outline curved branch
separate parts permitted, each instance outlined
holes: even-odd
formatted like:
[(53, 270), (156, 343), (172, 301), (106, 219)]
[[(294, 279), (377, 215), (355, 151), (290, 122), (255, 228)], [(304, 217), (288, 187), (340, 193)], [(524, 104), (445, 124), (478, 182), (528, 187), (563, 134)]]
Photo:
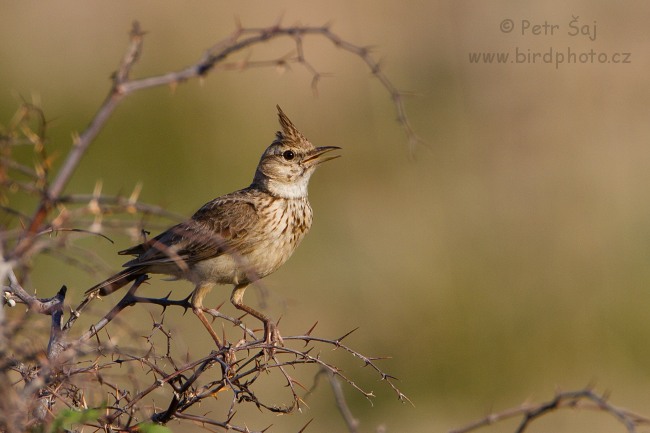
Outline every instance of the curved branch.
[[(203, 77), (231, 55), (258, 44), (282, 37), (289, 37), (293, 39), (298, 53), (296, 57), (291, 59), (282, 58), (270, 63), (281, 64), (293, 61), (304, 65), (313, 76), (312, 87), (316, 86), (322, 75), (306, 61), (302, 44), (303, 37), (312, 35), (323, 37), (339, 48), (348, 52), (362, 59), (390, 96), (396, 108), (398, 121), (406, 133), (411, 150), (422, 141), (415, 133), (407, 118), (403, 101), (403, 93), (396, 88), (384, 73), (379, 63), (371, 56), (368, 48), (357, 46), (345, 40), (330, 30), (328, 26), (315, 27), (307, 26), (298, 26), (284, 27), (277, 25), (266, 28), (246, 28), (238, 27), (231, 35), (208, 50), (198, 62), (175, 72), (139, 79), (130, 79), (130, 73), (141, 53), (144, 34), (138, 23), (134, 21), (131, 33), (131, 42), (113, 78), (113, 84), (108, 95), (86, 129), (74, 139), (73, 146), (54, 180), (46, 191), (23, 237), (12, 254), (13, 259), (20, 259), (33, 244), (34, 235), (42, 230), (43, 224), (54, 203), (59, 199), (86, 151), (122, 100), (130, 94), (145, 89), (166, 85), (176, 85), (194, 78)], [(246, 68), (249, 64), (244, 62), (241, 68)]]

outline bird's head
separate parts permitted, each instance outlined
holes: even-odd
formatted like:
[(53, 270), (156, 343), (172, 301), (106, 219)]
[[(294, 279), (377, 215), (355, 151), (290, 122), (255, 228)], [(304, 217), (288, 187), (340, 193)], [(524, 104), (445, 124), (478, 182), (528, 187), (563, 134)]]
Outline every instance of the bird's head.
[(316, 147), (301, 134), (278, 105), (279, 122), (282, 130), (276, 133), (276, 140), (264, 151), (257, 168), (253, 184), (263, 188), (275, 195), (290, 198), (307, 197), (307, 186), (311, 176), (319, 164), (336, 158), (341, 155), (325, 155), (329, 152), (340, 148), (336, 146)]

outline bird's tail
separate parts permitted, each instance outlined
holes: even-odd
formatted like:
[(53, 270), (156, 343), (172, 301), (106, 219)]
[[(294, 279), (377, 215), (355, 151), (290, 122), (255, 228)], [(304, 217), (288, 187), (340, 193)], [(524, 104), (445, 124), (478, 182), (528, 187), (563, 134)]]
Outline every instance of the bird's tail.
[(99, 283), (86, 291), (85, 293), (87, 297), (93, 295), (106, 296), (123, 287), (140, 276), (145, 274), (144, 267), (134, 266), (136, 267), (130, 267), (122, 271)]

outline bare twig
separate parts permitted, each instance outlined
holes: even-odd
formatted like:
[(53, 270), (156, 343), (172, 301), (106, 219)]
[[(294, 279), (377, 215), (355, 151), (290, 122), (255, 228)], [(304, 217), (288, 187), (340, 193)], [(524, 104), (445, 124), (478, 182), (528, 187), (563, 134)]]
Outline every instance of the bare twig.
[(343, 418), (350, 433), (358, 433), (359, 422), (353, 415), (347, 403), (341, 384), (336, 376), (326, 370), (326, 373), (332, 389), (337, 407)]
[(472, 422), (460, 428), (452, 430), (448, 433), (467, 433), (512, 418), (521, 418), (521, 422), (515, 431), (517, 433), (524, 433), (532, 423), (549, 414), (564, 409), (590, 409), (609, 414), (622, 424), (629, 433), (634, 433), (638, 425), (650, 425), (650, 419), (636, 414), (625, 409), (617, 407), (609, 403), (606, 395), (599, 395), (589, 388), (576, 391), (559, 392), (549, 401), (537, 404), (529, 403), (499, 412), (493, 413), (481, 419)]

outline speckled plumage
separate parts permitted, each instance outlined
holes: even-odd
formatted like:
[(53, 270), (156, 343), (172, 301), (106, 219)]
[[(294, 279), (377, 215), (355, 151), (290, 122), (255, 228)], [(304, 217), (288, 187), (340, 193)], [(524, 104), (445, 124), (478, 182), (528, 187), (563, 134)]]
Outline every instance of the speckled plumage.
[(273, 324), (264, 315), (242, 303), (243, 293), (247, 285), (274, 272), (291, 256), (312, 225), (312, 211), (307, 194), (308, 182), (317, 165), (336, 157), (322, 156), (338, 147), (331, 146), (317, 148), (302, 135), (278, 107), (279, 119), (282, 131), (277, 133), (275, 141), (266, 149), (260, 160), (252, 183), (249, 187), (217, 198), (205, 204), (189, 219), (172, 227), (159, 235), (143, 243), (119, 252), (136, 257), (124, 264), (126, 269), (91, 288), (86, 292), (89, 296), (110, 294), (142, 275), (152, 273), (169, 275), (191, 281), (195, 286), (191, 302), (194, 310), (209, 331), (216, 343), (222, 344), (203, 315), (202, 306), (203, 298), (215, 284), (235, 284), (231, 300), (236, 307), (262, 320), (265, 324), (265, 338), (269, 341), (274, 338)]

